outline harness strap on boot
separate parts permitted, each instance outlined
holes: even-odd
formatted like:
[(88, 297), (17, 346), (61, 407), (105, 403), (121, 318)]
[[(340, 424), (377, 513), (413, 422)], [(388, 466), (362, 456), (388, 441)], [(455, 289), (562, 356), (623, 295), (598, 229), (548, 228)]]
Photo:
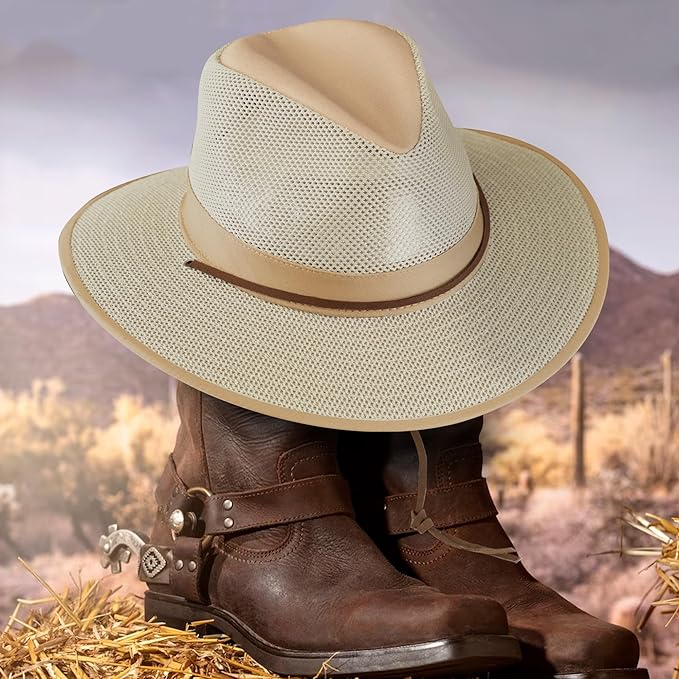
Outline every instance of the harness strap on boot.
[[(491, 518), (497, 515), (497, 511), (484, 478), (427, 491), (427, 508), (433, 524), (436, 528), (443, 529)], [(386, 527), (390, 535), (403, 535), (415, 532), (412, 526), (412, 510), (416, 503), (417, 493), (408, 493), (389, 496), (385, 499)]]
[(337, 514), (353, 516), (353, 512), (348, 484), (338, 475), (332, 474), (306, 478), (245, 492), (223, 493), (213, 494), (205, 498), (202, 518), (205, 524), (205, 533), (209, 535), (231, 534), (254, 528), (261, 528), (292, 523), (303, 520)]
[(175, 473), (170, 472), (164, 480), (171, 497), (160, 509), (171, 526), (174, 539), (170, 545), (161, 546), (148, 543), (143, 546), (140, 555), (139, 578), (146, 582), (169, 585), (172, 593), (193, 602), (208, 603), (208, 597), (204, 584), (205, 574), (209, 571), (211, 555), (210, 544), (215, 535), (235, 534), (252, 529), (283, 525), (309, 519), (338, 514), (354, 516), (348, 484), (337, 474), (322, 475), (251, 490), (229, 493), (214, 493), (202, 487), (188, 488)]
[[(427, 495), (427, 455), (420, 431), (412, 431), (411, 434), (414, 441), (418, 456), (418, 485), (417, 492), (414, 496), (415, 506), (411, 509), (409, 526), (412, 532), (423, 534), (428, 533), (441, 542), (453, 548), (487, 555), (500, 559), (516, 563), (521, 560), (516, 551), (513, 547), (493, 548), (472, 543), (447, 532), (443, 532), (428, 515), (425, 506)], [(459, 484), (468, 488), (462, 492), (468, 493), (466, 500), (467, 502), (471, 500), (470, 494), (476, 493), (477, 497), (484, 492), (480, 485)], [(464, 508), (465, 500), (464, 496), (459, 502), (450, 508), (454, 516), (456, 508), (460, 513)], [(486, 487), (485, 491), (487, 499), (492, 507), (492, 516), (496, 511)], [(454, 495), (454, 486), (448, 489)], [(445, 524), (445, 513), (441, 522)], [(490, 506), (486, 505), (489, 513), (491, 511)]]
[(194, 538), (179, 536), (174, 542), (172, 548), (172, 562), (169, 569), (169, 582), (172, 593), (183, 597), (187, 600), (199, 603), (208, 603), (208, 598), (203, 579), (206, 571), (205, 562), (208, 555), (204, 549), (204, 541), (198, 538)]
[[(308, 478), (245, 492), (213, 494), (203, 488), (186, 488), (180, 485), (165, 509), (170, 512), (169, 521), (176, 512), (182, 513), (181, 528), (171, 545), (163, 546), (149, 544), (145, 545), (140, 556), (140, 577), (143, 581), (169, 585), (172, 593), (194, 602), (207, 603), (207, 595), (202, 583), (210, 553), (209, 544), (215, 535), (236, 534), (246, 530), (288, 524), (304, 520), (337, 514), (353, 515), (348, 485), (340, 476), (332, 474)], [(190, 508), (193, 517), (190, 521), (182, 512)]]
[(173, 465), (168, 465), (159, 485), (163, 485), (168, 500), (157, 509), (171, 525), (171, 517), (179, 510), (183, 516), (182, 527), (174, 532), (190, 536), (232, 534), (251, 529), (287, 524), (307, 519), (337, 514), (354, 515), (349, 486), (339, 474), (321, 475), (244, 491), (213, 493), (205, 488), (188, 488), (176, 473), (172, 473)]

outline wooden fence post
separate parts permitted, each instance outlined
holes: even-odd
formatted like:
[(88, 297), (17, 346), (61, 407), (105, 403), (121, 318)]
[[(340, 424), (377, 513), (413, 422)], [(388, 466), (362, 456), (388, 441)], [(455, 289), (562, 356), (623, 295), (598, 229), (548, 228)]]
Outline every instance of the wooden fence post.
[(574, 481), (577, 487), (584, 487), (586, 483), (586, 474), (584, 450), (584, 416), (585, 412), (584, 399), (584, 380), (582, 356), (579, 352), (571, 359), (571, 431), (574, 459)]
[(661, 356), (661, 361), (663, 377), (662, 407), (664, 430), (668, 443), (672, 435), (673, 429), (673, 405), (672, 401), (673, 397), (672, 390), (673, 390), (672, 377), (672, 351), (668, 348)]

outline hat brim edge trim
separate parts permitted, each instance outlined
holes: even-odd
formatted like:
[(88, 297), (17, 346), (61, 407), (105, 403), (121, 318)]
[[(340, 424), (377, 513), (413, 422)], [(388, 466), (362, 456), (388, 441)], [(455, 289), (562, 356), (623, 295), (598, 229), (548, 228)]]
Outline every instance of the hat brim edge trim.
[(426, 429), (450, 425), (484, 415), (510, 403), (538, 387), (562, 368), (580, 348), (589, 335), (602, 309), (608, 284), (609, 268), (609, 254), (608, 241), (602, 217), (592, 196), (584, 184), (574, 172), (558, 159), (542, 149), (519, 139), (489, 131), (470, 129), (470, 131), (520, 146), (544, 156), (562, 170), (579, 190), (591, 214), (596, 231), (599, 260), (596, 284), (588, 307), (576, 331), (558, 353), (539, 370), (518, 385), (489, 400), (460, 410), (422, 418), (393, 420), (364, 420), (333, 417), (291, 409), (255, 399), (221, 387), (201, 378), (178, 366), (149, 348), (125, 330), (100, 307), (79, 276), (73, 257), (71, 243), (73, 228), (84, 211), (107, 194), (146, 177), (139, 177), (111, 188), (94, 197), (78, 210), (63, 228), (59, 240), (59, 254), (64, 275), (73, 293), (88, 313), (110, 334), (139, 357), (170, 376), (216, 398), (247, 409), (281, 419), (314, 426), (353, 431), (405, 431)]

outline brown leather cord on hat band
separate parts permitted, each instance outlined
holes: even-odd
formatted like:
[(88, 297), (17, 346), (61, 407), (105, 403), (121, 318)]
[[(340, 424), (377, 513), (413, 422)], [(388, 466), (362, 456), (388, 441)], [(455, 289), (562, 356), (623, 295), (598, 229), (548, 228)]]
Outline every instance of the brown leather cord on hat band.
[[(200, 205), (192, 191), (188, 190), (179, 213), (182, 229), (189, 248), (201, 257), (186, 262), (187, 266), (244, 289), (282, 303), (295, 304), (331, 310), (379, 311), (411, 306), (435, 299), (459, 285), (477, 268), (485, 252), (489, 240), (490, 218), (487, 202), (477, 181), (479, 202), (476, 217), (466, 236), (457, 244), (444, 253), (425, 262), (402, 270), (377, 274), (349, 276), (312, 269), (284, 261), (245, 244), (216, 223)], [(234, 251), (226, 263), (249, 275), (247, 277), (225, 270), (209, 260), (206, 251), (209, 244), (211, 250)], [(392, 298), (364, 299), (372, 295), (390, 295), (400, 291), (412, 290), (415, 283), (420, 289), (424, 283), (433, 285), (414, 294)], [(286, 282), (288, 289), (265, 284), (261, 280)], [(302, 293), (296, 290), (328, 291), (328, 296)], [(204, 231), (194, 228), (198, 221), (206, 227)], [(197, 238), (207, 238), (201, 248), (197, 243)], [(341, 297), (344, 291), (353, 297)]]
[(520, 562), (520, 558), (514, 547), (492, 548), (469, 542), (436, 528), (432, 520), (427, 514), (424, 507), (427, 493), (427, 455), (420, 431), (410, 431), (411, 435), (414, 441), (418, 456), (418, 486), (415, 507), (411, 512), (411, 520), (410, 525), (413, 530), (420, 534), (428, 533), (441, 542), (453, 548), (486, 555), (515, 563)]

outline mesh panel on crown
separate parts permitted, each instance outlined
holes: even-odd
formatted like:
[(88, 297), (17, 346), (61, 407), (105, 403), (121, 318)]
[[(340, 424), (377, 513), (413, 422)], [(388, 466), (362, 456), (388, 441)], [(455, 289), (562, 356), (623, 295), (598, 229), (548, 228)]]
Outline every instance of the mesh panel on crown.
[(191, 183), (198, 198), (214, 219), (248, 244), (296, 263), (338, 273), (355, 274), (393, 271), (426, 261), (454, 245), (466, 233), (476, 210), (476, 191), (464, 146), (425, 75), (417, 50), (410, 40), (421, 88), (423, 113), (421, 135), (416, 147), (404, 154), (393, 153), (341, 127), (326, 118), (255, 81), (223, 66), (217, 52), (207, 61), (201, 79), (198, 117), (190, 168)]

